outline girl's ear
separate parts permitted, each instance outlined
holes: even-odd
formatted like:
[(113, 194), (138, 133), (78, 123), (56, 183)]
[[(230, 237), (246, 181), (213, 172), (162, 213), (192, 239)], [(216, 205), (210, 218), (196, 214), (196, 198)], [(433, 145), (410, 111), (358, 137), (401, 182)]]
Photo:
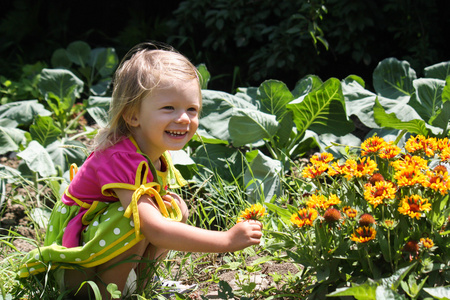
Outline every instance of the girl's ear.
[(129, 113), (124, 113), (123, 118), (128, 125), (132, 127), (135, 127), (139, 126), (139, 121), (135, 113), (127, 112)]

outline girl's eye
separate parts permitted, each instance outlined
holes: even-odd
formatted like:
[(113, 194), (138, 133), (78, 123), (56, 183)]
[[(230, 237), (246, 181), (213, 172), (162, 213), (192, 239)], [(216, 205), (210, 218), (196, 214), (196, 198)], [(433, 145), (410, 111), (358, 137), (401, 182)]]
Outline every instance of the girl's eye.
[(196, 112), (198, 110), (196, 108), (192, 107), (193, 108), (189, 108), (188, 111), (192, 112)]
[(166, 106), (161, 109), (168, 110), (174, 110), (174, 107), (172, 106)]

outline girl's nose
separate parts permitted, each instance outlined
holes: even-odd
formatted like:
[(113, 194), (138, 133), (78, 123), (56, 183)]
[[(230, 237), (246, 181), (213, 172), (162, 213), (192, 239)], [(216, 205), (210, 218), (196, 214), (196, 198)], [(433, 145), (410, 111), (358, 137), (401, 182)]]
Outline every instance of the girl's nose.
[(182, 112), (178, 117), (176, 121), (178, 123), (190, 123), (190, 118), (188, 114), (186, 113), (188, 112)]

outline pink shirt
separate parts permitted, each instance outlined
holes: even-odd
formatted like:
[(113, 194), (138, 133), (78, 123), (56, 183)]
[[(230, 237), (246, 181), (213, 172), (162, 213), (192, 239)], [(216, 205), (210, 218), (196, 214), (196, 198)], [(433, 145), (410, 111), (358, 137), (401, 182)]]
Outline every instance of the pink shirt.
[(91, 153), (79, 170), (61, 199), (63, 203), (70, 206), (77, 205), (81, 207), (79, 212), (68, 224), (64, 233), (63, 238), (62, 245), (66, 247), (77, 247), (80, 243), (81, 232), (86, 226), (82, 221), (84, 215), (88, 210), (94, 201), (109, 202), (119, 201), (112, 189), (117, 188), (122, 188), (131, 190), (135, 190), (143, 184), (155, 181), (161, 185), (161, 194), (164, 194), (170, 180), (173, 187), (184, 185), (185, 181), (173, 166), (168, 152), (161, 157), (162, 167), (162, 171), (156, 171), (152, 164), (148, 162), (145, 156), (140, 151), (132, 138), (128, 138), (103, 151)]

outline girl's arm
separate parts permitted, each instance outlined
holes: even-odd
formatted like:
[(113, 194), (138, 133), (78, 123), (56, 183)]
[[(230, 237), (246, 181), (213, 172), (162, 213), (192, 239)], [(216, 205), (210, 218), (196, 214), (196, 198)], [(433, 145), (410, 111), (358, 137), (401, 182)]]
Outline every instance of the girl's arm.
[[(262, 227), (261, 222), (253, 221), (240, 222), (227, 231), (217, 231), (207, 230), (196, 227), (180, 222), (176, 222), (165, 219), (161, 214), (153, 201), (148, 195), (144, 195), (138, 202), (139, 215), (141, 226), (141, 232), (149, 242), (157, 247), (166, 249), (189, 252), (201, 252), (210, 253), (231, 252), (243, 249), (252, 245), (259, 244), (262, 233), (261, 231)], [(122, 189), (114, 189), (124, 208), (127, 209), (132, 197), (133, 191)]]

